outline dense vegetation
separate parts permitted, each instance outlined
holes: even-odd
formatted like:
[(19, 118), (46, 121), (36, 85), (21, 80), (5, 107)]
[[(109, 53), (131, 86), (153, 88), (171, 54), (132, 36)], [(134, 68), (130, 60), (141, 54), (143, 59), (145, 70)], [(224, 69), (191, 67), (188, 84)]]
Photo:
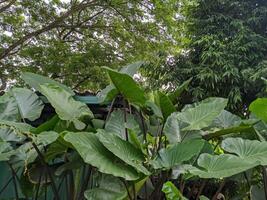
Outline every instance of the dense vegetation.
[[(243, 119), (225, 110), (227, 99), (216, 97), (211, 97), (199, 102), (185, 106), (180, 110), (179, 96), (190, 86), (190, 79), (171, 93), (164, 93), (160, 91), (151, 91), (146, 93), (131, 77), (143, 62), (137, 62), (124, 68), (119, 72), (105, 67), (111, 81), (110, 85), (99, 94), (102, 103), (109, 102), (109, 112), (105, 120), (97, 118), (84, 103), (77, 101), (73, 98), (74, 93), (66, 86), (45, 77), (27, 72), (22, 74), (22, 78), (28, 85), (41, 93), (43, 97), (39, 97), (31, 89), (14, 87), (0, 97), (0, 139), (0, 159), (3, 163), (7, 163), (13, 174), (9, 182), (13, 181), (14, 187), (13, 199), (92, 199), (97, 200), (110, 199), (166, 199), (170, 200), (187, 199), (249, 199), (256, 200), (265, 198), (266, 184), (267, 144), (266, 140), (267, 104), (267, 98), (261, 98), (254, 101), (249, 108), (252, 113), (247, 119)], [(39, 118), (45, 102), (49, 102), (55, 109), (56, 115), (38, 127), (31, 127), (30, 122)]]

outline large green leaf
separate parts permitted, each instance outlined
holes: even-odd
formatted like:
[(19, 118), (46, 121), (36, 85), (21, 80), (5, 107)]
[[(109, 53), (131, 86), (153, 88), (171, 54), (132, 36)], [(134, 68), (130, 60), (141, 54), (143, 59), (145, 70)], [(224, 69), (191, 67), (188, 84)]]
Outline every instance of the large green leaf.
[(168, 95), (168, 96), (171, 101), (175, 104), (177, 103), (177, 100), (181, 95), (188, 87), (192, 79), (191, 77), (190, 79), (189, 79), (184, 82), (179, 86), (175, 89), (176, 90)]
[(165, 194), (166, 200), (187, 200), (187, 198), (185, 198), (182, 194), (176, 187), (172, 182), (168, 181), (169, 182), (164, 183), (162, 190)]
[(135, 105), (143, 107), (144, 105), (145, 107), (146, 99), (145, 94), (144, 92), (132, 78), (132, 77), (126, 74), (120, 73), (115, 71), (108, 68), (106, 68), (108, 72), (109, 76), (111, 80), (114, 85), (123, 96), (131, 103)]
[(249, 109), (252, 113), (256, 115), (258, 118), (262, 120), (266, 123), (267, 123), (267, 98), (259, 98), (257, 99), (250, 104)]
[(181, 142), (181, 137), (179, 123), (176, 113), (172, 113), (167, 119), (164, 125), (163, 132), (166, 136), (169, 142), (170, 143), (174, 143)]
[(243, 159), (238, 157), (238, 156), (227, 154), (215, 155), (211, 155), (206, 153), (199, 155), (198, 161), (198, 165), (201, 169), (192, 166), (188, 167), (188, 171), (192, 174), (200, 177), (201, 178), (220, 178), (229, 177), (236, 174), (243, 172), (258, 165), (260, 163), (256, 162), (252, 163)]
[(210, 98), (201, 102), (197, 105), (195, 107), (187, 108), (185, 111), (178, 113), (178, 119), (188, 124), (189, 125), (182, 130), (199, 130), (203, 128), (208, 127), (213, 121), (222, 111), (226, 106), (227, 104), (227, 99), (221, 98)]
[(112, 112), (110, 117), (107, 121), (105, 126), (105, 130), (116, 134), (120, 137), (125, 139), (125, 128), (131, 129), (132, 130), (137, 133), (141, 132), (140, 131), (140, 129), (139, 125), (134, 118), (134, 116), (128, 113), (126, 115), (127, 122), (125, 123), (124, 117), (124, 113), (122, 110), (119, 110)]
[(69, 87), (65, 86), (65, 85), (41, 75), (36, 74), (29, 72), (24, 72), (21, 74), (21, 78), (29, 85), (35, 89), (39, 91), (41, 91), (41, 87), (40, 86), (44, 84), (50, 83), (58, 86), (66, 91), (72, 95), (70, 96), (74, 96), (75, 94)]
[(258, 162), (262, 165), (267, 165), (267, 155), (266, 157), (267, 151), (267, 143), (266, 141), (262, 142), (255, 140), (250, 140), (239, 138), (228, 138), (222, 141), (222, 148), (226, 151), (237, 155), (241, 158), (246, 160), (250, 162)]
[(158, 91), (154, 93), (154, 100), (156, 105), (160, 108), (164, 118), (166, 120), (168, 116), (170, 116), (172, 113), (176, 111), (176, 109), (172, 102), (167, 95), (159, 91)]
[(19, 113), (16, 101), (14, 97), (8, 92), (1, 96), (0, 97), (0, 120), (15, 121), (20, 120)]
[(105, 173), (124, 178), (127, 180), (134, 180), (138, 179), (138, 175), (134, 168), (124, 163), (113, 154), (109, 151), (105, 147), (98, 139), (94, 133), (89, 133), (85, 132), (73, 133), (70, 132), (65, 135), (64, 139), (68, 142), (70, 142), (78, 152), (86, 163), (90, 164), (95, 167), (97, 167), (100, 172)]
[(174, 145), (172, 145), (165, 149), (161, 149), (159, 152), (159, 156), (153, 161), (152, 162), (153, 167), (156, 169), (162, 168), (169, 169), (173, 167), (183, 163), (185, 161), (190, 160), (193, 156), (197, 156), (200, 152), (203, 147), (204, 143), (204, 140), (189, 140), (183, 143), (179, 143)]
[[(101, 103), (106, 103), (111, 101), (117, 96), (119, 92), (115, 87), (113, 84), (111, 84), (109, 85), (98, 93), (97, 95)], [(133, 75), (137, 73), (138, 69), (145, 63), (143, 61), (140, 61), (133, 63), (129, 65), (122, 67), (122, 69), (120, 71), (121, 73), (126, 74), (132, 77)]]
[(8, 161), (10, 156), (11, 156), (12, 152), (11, 151), (10, 152), (11, 148), (10, 144), (6, 142), (0, 141), (0, 161)]
[(93, 115), (89, 108), (88, 109), (87, 105), (81, 102), (77, 101), (74, 100), (70, 93), (69, 93), (65, 90), (57, 85), (53, 84), (45, 84), (40, 86), (40, 91), (41, 91), (43, 95), (45, 95), (54, 108), (60, 119), (68, 121), (73, 122), (75, 126), (78, 130), (80, 130), (84, 129), (86, 125), (81, 121), (80, 122), (80, 118), (84, 116), (88, 116), (92, 117)]
[(241, 123), (241, 119), (240, 117), (229, 112), (230, 111), (223, 110), (214, 120), (212, 125), (218, 127), (227, 128), (235, 126), (240, 124)]
[(148, 175), (151, 173), (143, 166), (143, 162), (145, 162), (145, 158), (141, 150), (138, 149), (130, 143), (122, 139), (116, 135), (102, 130), (98, 130), (97, 136), (102, 144), (110, 151), (126, 163), (130, 165), (140, 172), (141, 172), (146, 175)]
[(18, 108), (20, 114), (22, 119), (28, 119), (31, 121), (33, 121), (39, 118), (43, 109), (44, 106), (41, 100), (35, 93), (28, 89), (24, 88), (13, 88), (11, 91), (14, 98), (15, 98)]
[(44, 146), (48, 145), (52, 143), (57, 140), (58, 136), (59, 136), (57, 132), (51, 131), (44, 131), (46, 132), (42, 132), (39, 134), (35, 135), (31, 135), (31, 137), (33, 141), (34, 142), (38, 145), (42, 144)]
[(119, 178), (109, 175), (105, 175), (103, 174), (99, 183), (98, 184), (99, 186), (95, 188), (85, 191), (84, 196), (85, 194), (86, 199), (91, 200), (124, 200), (127, 195), (127, 191), (123, 183)]

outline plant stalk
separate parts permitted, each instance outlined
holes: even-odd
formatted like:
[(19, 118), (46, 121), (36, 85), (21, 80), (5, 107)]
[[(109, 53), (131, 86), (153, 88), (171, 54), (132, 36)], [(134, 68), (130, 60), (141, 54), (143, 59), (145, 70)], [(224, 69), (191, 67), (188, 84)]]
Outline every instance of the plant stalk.
[(263, 179), (264, 187), (265, 197), (267, 200), (267, 180), (266, 167), (264, 166), (262, 166), (262, 171)]

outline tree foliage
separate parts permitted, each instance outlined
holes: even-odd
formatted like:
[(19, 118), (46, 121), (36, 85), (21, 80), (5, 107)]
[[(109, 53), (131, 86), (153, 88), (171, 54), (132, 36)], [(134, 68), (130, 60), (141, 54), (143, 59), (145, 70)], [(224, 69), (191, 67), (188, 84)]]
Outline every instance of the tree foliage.
[(206, 98), (210, 96), (219, 96), (229, 98), (229, 108), (239, 112), (247, 107), (257, 96), (262, 95), (265, 90), (265, 85), (261, 77), (266, 77), (266, 48), (267, 42), (266, 27), (267, 5), (266, 1), (259, 0), (247, 1), (236, 0), (232, 1), (228, 0), (190, 0), (184, 1), (180, 9), (181, 13), (180, 21), (183, 25), (183, 37), (180, 39), (182, 47), (181, 52), (177, 55), (169, 56), (163, 52), (154, 63), (148, 66), (145, 74), (151, 82), (151, 86), (157, 87), (163, 85), (171, 89), (175, 88), (185, 80), (192, 78), (191, 87), (185, 101), (190, 102)]

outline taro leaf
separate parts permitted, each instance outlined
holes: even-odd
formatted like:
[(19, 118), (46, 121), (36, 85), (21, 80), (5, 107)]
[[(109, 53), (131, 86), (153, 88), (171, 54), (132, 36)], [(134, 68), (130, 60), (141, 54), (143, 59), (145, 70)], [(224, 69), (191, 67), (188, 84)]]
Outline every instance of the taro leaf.
[(130, 76), (134, 76), (138, 71), (141, 66), (146, 62), (143, 61), (137, 61), (137, 62), (127, 65), (123, 67), (122, 68), (120, 71), (120, 73), (122, 73), (126, 74)]
[(164, 125), (163, 132), (167, 138), (170, 144), (181, 142), (181, 137), (179, 123), (176, 113), (172, 113), (167, 119)]
[(172, 113), (176, 111), (176, 109), (171, 101), (167, 95), (159, 91), (158, 90), (155, 94), (154, 92), (154, 100), (156, 105), (160, 108), (164, 118), (166, 120), (168, 116), (172, 114)]
[(99, 100), (101, 103), (102, 104), (109, 102), (110, 102), (117, 96), (119, 92), (118, 91), (113, 84), (111, 84), (109, 85), (98, 93), (97, 96), (99, 99)]
[(226, 151), (237, 155), (241, 158), (253, 163), (254, 162), (259, 162), (262, 166), (267, 165), (267, 156), (266, 158), (267, 150), (267, 143), (266, 141), (262, 142), (255, 140), (250, 140), (239, 138), (228, 138), (222, 141), (222, 148)]
[(97, 167), (100, 172), (108, 174), (111, 174), (115, 176), (121, 177), (127, 180), (135, 180), (139, 178), (137, 173), (133, 167), (126, 165), (119, 159), (107, 149), (105, 147), (98, 139), (94, 133), (82, 132), (74, 133), (70, 132), (65, 135), (64, 139), (68, 142), (71, 143), (86, 163), (90, 164), (95, 167)]
[(9, 127), (4, 125), (0, 125), (0, 139), (4, 140), (2, 141), (11, 142), (21, 142), (25, 140), (26, 138), (25, 136), (17, 132), (13, 129)]
[(44, 106), (41, 100), (35, 93), (28, 89), (24, 88), (13, 88), (11, 91), (14, 98), (15, 98), (18, 108), (20, 114), (22, 119), (28, 119), (31, 121), (33, 121), (39, 118), (44, 107)]
[[(101, 103), (106, 103), (111, 101), (117, 96), (119, 92), (115, 87), (113, 84), (110, 84), (99, 93), (97, 95)], [(134, 63), (123, 67), (120, 71), (121, 73), (126, 74), (132, 77), (144, 63), (143, 61), (139, 61)]]
[(57, 140), (58, 136), (59, 136), (57, 132), (51, 131), (46, 131), (44, 132), (43, 132), (37, 135), (31, 135), (33, 142), (37, 144), (37, 145), (41, 145), (46, 146), (52, 143)]
[(18, 121), (20, 119), (19, 114), (19, 113), (16, 101), (14, 97), (8, 92), (1, 96), (0, 97), (0, 120), (14, 121)]
[(143, 162), (145, 161), (145, 158), (141, 150), (140, 150), (135, 147), (130, 143), (122, 139), (116, 135), (102, 130), (98, 130), (97, 136), (101, 143), (110, 151), (119, 158), (136, 169), (137, 171), (141, 172), (146, 175), (148, 175), (151, 173), (143, 166)]
[(251, 185), (250, 192), (250, 196), (251, 200), (266, 200), (264, 189), (259, 187), (260, 186), (254, 185), (252, 187)]
[(254, 114), (260, 119), (266, 123), (267, 123), (267, 98), (259, 98), (257, 99), (250, 104), (249, 109), (253, 114)]
[(127, 195), (127, 191), (123, 183), (119, 178), (109, 175), (102, 174), (101, 181), (100, 179), (99, 187), (96, 187), (86, 191), (85, 192), (84, 194), (87, 200), (121, 200), (125, 199)]
[(125, 128), (131, 129), (132, 130), (137, 133), (141, 132), (140, 131), (140, 129), (139, 125), (134, 118), (134, 116), (130, 114), (127, 113), (127, 118), (126, 116), (127, 121), (125, 124), (124, 119), (124, 114), (122, 110), (120, 110), (112, 112), (110, 118), (107, 120), (105, 128), (106, 131), (111, 132), (116, 134), (120, 137), (125, 139)]
[(42, 132), (47, 131), (54, 130), (54, 129), (56, 125), (59, 121), (59, 118), (57, 114), (56, 113), (53, 117), (40, 125), (33, 131), (33, 133), (38, 134)]
[(209, 198), (205, 197), (207, 196), (201, 195), (199, 198), (199, 200), (209, 200)]
[(204, 140), (190, 140), (183, 143), (180, 143), (172, 145), (165, 149), (161, 149), (159, 152), (159, 156), (153, 161), (152, 162), (153, 167), (156, 169), (162, 168), (169, 169), (183, 163), (185, 161), (186, 161), (190, 160), (193, 156), (197, 156), (200, 152), (203, 147), (204, 143)]
[(238, 125), (242, 122), (240, 117), (229, 112), (229, 111), (224, 110), (214, 119), (213, 124), (213, 126), (218, 127), (227, 128), (232, 127)]
[(112, 82), (117, 89), (124, 97), (126, 99), (131, 103), (138, 106), (143, 107), (145, 106), (146, 100), (145, 94), (144, 92), (132, 78), (132, 77), (126, 74), (120, 73), (108, 68), (106, 68), (108, 72), (110, 78)]
[(200, 130), (200, 129), (208, 127), (213, 121), (222, 111), (226, 106), (227, 104), (227, 99), (221, 98), (209, 98), (205, 100), (204, 100), (194, 107), (188, 108), (182, 112), (178, 113), (178, 119), (188, 124), (189, 125), (182, 130)]
[(243, 172), (260, 164), (257, 162), (252, 163), (236, 156), (234, 155), (226, 154), (216, 155), (212, 155), (204, 153), (199, 156), (198, 161), (198, 165), (201, 169), (192, 166), (188, 167), (188, 171), (192, 174), (201, 178), (222, 178), (229, 177), (236, 174)]
[(165, 194), (166, 200), (187, 200), (187, 198), (185, 198), (182, 194), (172, 182), (168, 181), (169, 182), (164, 183), (162, 190)]
[(15, 122), (10, 121), (0, 120), (0, 128), (3, 127), (8, 127), (14, 130), (15, 132), (19, 134), (20, 133), (29, 133), (35, 129), (35, 128), (30, 125), (25, 123)]
[(68, 147), (60, 142), (61, 141), (57, 141), (48, 146), (46, 153), (45, 151), (45, 159), (47, 162), (53, 159), (57, 156), (65, 153), (66, 152), (67, 152)]
[(74, 100), (70, 93), (67, 92), (67, 91), (60, 87), (54, 84), (43, 84), (45, 85), (40, 85), (40, 90), (44, 96), (45, 95), (54, 108), (60, 119), (68, 121), (73, 122), (75, 127), (79, 130), (80, 130), (84, 129), (86, 125), (81, 121), (79, 119), (85, 116), (89, 116), (92, 117), (93, 115), (89, 108), (88, 109), (87, 105), (81, 102), (77, 101)]
[(1, 141), (0, 142), (0, 161), (8, 161), (10, 156), (12, 155), (13, 151), (11, 151), (11, 147), (9, 143)]
[(21, 78), (29, 85), (38, 91), (41, 91), (41, 87), (40, 86), (44, 84), (50, 83), (59, 87), (63, 89), (67, 92), (71, 94), (71, 96), (74, 96), (75, 94), (70, 88), (65, 85), (51, 79), (47, 77), (40, 75), (28, 72), (24, 72), (21, 74)]
[(192, 78), (189, 79), (184, 82), (179, 86), (178, 87), (176, 90), (168, 95), (169, 99), (174, 103), (172, 104), (176, 104), (177, 102), (177, 100), (186, 89), (187, 91), (187, 89), (189, 85), (192, 80)]

